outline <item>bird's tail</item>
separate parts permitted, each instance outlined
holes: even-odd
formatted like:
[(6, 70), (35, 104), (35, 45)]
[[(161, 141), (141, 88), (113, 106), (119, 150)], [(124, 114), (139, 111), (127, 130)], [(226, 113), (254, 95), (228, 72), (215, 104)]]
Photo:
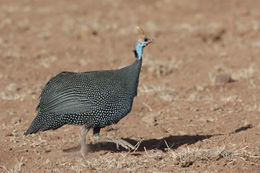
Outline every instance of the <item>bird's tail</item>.
[(23, 134), (26, 135), (36, 133), (39, 131), (44, 131), (52, 129), (54, 130), (66, 124), (67, 123), (63, 120), (62, 119), (60, 115), (50, 114), (51, 113), (45, 114), (43, 114), (39, 112), (38, 114), (32, 122), (30, 126), (26, 132)]

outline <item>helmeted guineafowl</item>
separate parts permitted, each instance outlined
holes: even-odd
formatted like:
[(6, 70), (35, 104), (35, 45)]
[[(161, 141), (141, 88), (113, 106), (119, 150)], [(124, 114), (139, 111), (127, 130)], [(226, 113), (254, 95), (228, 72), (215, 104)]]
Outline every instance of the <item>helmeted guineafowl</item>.
[(123, 68), (114, 70), (96, 71), (78, 73), (70, 72), (63, 72), (50, 79), (42, 91), (39, 104), (37, 107), (38, 114), (32, 122), (30, 128), (24, 133), (26, 135), (35, 133), (39, 131), (54, 130), (66, 124), (83, 125), (83, 129), (81, 133), (81, 149), (83, 155), (86, 150), (86, 144), (85, 140), (87, 132), (93, 127), (94, 140), (102, 142), (113, 142), (127, 149), (135, 149), (132, 145), (121, 139), (103, 138), (99, 136), (100, 129), (106, 126), (117, 123), (121, 119), (127, 115), (131, 110), (134, 97), (137, 95), (137, 90), (140, 72), (142, 64), (142, 55), (144, 47), (151, 43), (151, 40), (146, 37), (143, 31), (140, 27), (137, 27), (138, 33), (138, 40), (136, 44), (136, 48), (134, 52), (137, 60), (132, 64)]

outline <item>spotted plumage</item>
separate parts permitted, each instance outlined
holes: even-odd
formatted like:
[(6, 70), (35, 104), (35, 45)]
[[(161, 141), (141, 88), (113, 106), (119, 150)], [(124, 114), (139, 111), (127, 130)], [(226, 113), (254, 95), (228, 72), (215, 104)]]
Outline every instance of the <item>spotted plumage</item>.
[(79, 73), (69, 72), (63, 72), (50, 79), (42, 91), (39, 104), (36, 109), (38, 113), (28, 130), (25, 133), (25, 135), (31, 134), (40, 131), (44, 131), (52, 129), (54, 130), (66, 124), (83, 125), (85, 129), (93, 128), (95, 132), (99, 133), (100, 128), (116, 123), (130, 112), (132, 108), (133, 99), (137, 94), (137, 90), (140, 72), (142, 64), (142, 58), (143, 48), (152, 42), (145, 37), (144, 33), (141, 28), (138, 28), (139, 36), (136, 46), (135, 54), (137, 59), (130, 65), (123, 68), (114, 70), (95, 71)]

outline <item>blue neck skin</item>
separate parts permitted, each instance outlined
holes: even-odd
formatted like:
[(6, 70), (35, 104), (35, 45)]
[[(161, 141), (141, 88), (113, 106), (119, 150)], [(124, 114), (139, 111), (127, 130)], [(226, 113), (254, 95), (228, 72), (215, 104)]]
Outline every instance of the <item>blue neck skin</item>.
[(143, 49), (144, 48), (146, 43), (145, 42), (141, 42), (137, 41), (136, 46), (136, 55), (138, 60), (141, 60), (142, 59)]

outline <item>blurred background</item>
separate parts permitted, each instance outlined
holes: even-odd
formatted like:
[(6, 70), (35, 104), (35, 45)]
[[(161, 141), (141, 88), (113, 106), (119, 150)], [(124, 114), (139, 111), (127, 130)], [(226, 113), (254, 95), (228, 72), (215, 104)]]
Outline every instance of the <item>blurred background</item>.
[[(260, 1), (254, 0), (247, 1), (241, 0), (137, 0), (126, 1), (120, 0), (92, 1), (88, 0), (0, 0), (0, 133), (1, 137), (0, 144), (0, 172), (75, 172), (98, 171), (160, 172), (183, 171), (205, 171), (250, 172), (259, 171), (260, 159), (260, 143), (259, 139), (260, 123), (260, 57)], [(85, 161), (78, 152), (64, 152), (70, 148), (78, 149), (80, 126), (65, 126), (55, 131), (49, 131), (26, 137), (22, 134), (29, 126), (36, 114), (35, 110), (41, 90), (50, 78), (63, 71), (82, 72), (96, 70), (115, 69), (129, 65), (135, 60), (133, 51), (137, 37), (135, 26), (141, 26), (154, 43), (144, 49), (143, 64), (138, 91), (138, 96), (135, 100), (132, 112), (117, 124), (103, 129), (100, 135), (124, 138), (133, 144), (142, 141), (137, 151), (130, 153), (122, 149), (117, 151), (113, 144), (99, 145), (92, 143), (90, 134), (87, 140), (93, 149), (88, 156)]]

